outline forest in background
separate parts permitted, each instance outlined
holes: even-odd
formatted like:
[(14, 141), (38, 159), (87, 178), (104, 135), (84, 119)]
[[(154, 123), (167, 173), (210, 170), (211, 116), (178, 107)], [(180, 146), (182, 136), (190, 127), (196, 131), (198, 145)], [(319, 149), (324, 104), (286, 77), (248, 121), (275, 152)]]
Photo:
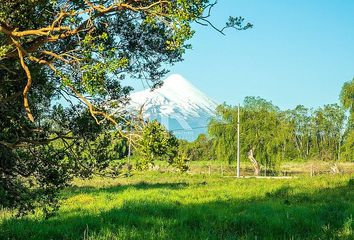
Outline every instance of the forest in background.
[[(342, 104), (327, 104), (316, 109), (309, 109), (301, 104), (290, 110), (281, 110), (271, 102), (259, 97), (246, 97), (240, 109), (240, 121), (241, 159), (247, 162), (249, 157), (256, 159), (258, 163), (271, 169), (276, 169), (281, 162), (318, 160), (335, 162), (342, 161), (354, 161), (354, 137), (352, 104), (353, 94), (350, 90), (354, 87), (354, 79), (344, 84), (340, 97)], [(238, 107), (224, 104), (217, 107), (217, 116), (209, 122), (208, 135), (200, 135), (194, 142), (180, 141), (180, 150), (190, 161), (207, 160), (219, 160), (231, 163), (237, 160), (237, 133)]]
[[(353, 99), (354, 79), (345, 83), (340, 94), (340, 104), (327, 104), (312, 110), (301, 105), (289, 110), (282, 110), (271, 102), (259, 97), (246, 97), (240, 108), (240, 153), (241, 161), (252, 163), (255, 175), (259, 175), (261, 169), (266, 169), (268, 174), (278, 175), (282, 163), (293, 162), (323, 161), (329, 163), (333, 172), (340, 172), (336, 163), (343, 162), (354, 162), (354, 126)], [(238, 106), (223, 104), (216, 108), (216, 116), (210, 121), (207, 134), (201, 134), (195, 141), (191, 142), (177, 138), (156, 120), (146, 122), (137, 147), (129, 151), (129, 141), (118, 142), (113, 138), (109, 144), (117, 145), (106, 149), (115, 149), (111, 154), (118, 154), (119, 159), (113, 162), (118, 163), (117, 174), (129, 164), (129, 169), (145, 170), (154, 169), (156, 161), (163, 161), (183, 172), (189, 170), (189, 161), (215, 161), (227, 164), (235, 164), (237, 157), (237, 136)]]

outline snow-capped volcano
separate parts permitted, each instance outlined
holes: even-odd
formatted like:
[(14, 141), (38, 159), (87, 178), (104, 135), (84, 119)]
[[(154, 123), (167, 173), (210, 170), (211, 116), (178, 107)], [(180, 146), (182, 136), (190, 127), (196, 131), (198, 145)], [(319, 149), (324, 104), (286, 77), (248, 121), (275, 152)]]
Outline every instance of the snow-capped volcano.
[(166, 126), (168, 130), (173, 131), (177, 137), (189, 140), (193, 140), (201, 133), (206, 132), (206, 128), (211, 118), (215, 115), (215, 111), (217, 104), (206, 95), (181, 76), (182, 75), (174, 74), (165, 79), (163, 86), (152, 91), (149, 89), (142, 91), (133, 93), (131, 96), (131, 106), (139, 110), (143, 105), (144, 116), (150, 119), (156, 119)]

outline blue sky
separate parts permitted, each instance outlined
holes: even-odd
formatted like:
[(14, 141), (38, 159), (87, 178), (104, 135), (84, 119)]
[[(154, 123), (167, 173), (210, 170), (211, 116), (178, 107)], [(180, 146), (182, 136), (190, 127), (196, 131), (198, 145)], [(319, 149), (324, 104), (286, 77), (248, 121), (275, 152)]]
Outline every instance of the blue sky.
[(210, 28), (195, 25), (196, 34), (192, 40), (193, 50), (189, 50), (184, 57), (184, 61), (175, 65), (171, 69), (171, 73), (178, 73), (182, 75), (216, 101), (220, 103), (225, 102), (232, 105), (242, 101), (245, 96), (259, 96), (271, 101), (283, 109), (292, 108), (298, 104), (302, 104), (309, 107), (316, 107), (330, 103), (338, 102), (338, 96), (343, 82), (351, 80), (354, 76), (354, 0), (348, 0), (220, 0), (213, 10), (211, 21), (220, 28), (230, 15), (244, 17), (254, 25), (253, 29), (245, 31), (239, 31), (227, 30), (227, 35), (223, 36)]

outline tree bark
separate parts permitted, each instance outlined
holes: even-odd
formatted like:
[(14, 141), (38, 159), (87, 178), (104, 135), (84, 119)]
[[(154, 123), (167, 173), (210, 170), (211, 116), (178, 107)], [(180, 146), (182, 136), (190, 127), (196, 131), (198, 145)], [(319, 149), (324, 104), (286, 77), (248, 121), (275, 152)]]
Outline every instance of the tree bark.
[(330, 167), (331, 171), (332, 174), (336, 174), (340, 173), (340, 171), (336, 163), (332, 163)]
[(254, 169), (254, 173), (257, 177), (260, 173), (260, 168), (259, 164), (255, 158), (254, 159), (253, 149), (251, 149), (248, 153), (248, 157), (252, 164)]

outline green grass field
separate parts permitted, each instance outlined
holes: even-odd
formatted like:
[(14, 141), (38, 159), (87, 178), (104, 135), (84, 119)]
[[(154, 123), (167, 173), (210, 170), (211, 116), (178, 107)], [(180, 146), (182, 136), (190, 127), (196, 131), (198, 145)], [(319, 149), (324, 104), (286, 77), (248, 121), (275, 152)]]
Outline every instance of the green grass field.
[(94, 179), (87, 181), (76, 181), (75, 186), (63, 192), (63, 202), (59, 212), (47, 221), (38, 213), (18, 220), (4, 210), (0, 214), (0, 239), (31, 239), (35, 240), (64, 239), (252, 239), (354, 239), (353, 231), (354, 199), (354, 175), (348, 175), (305, 177), (290, 179), (237, 179), (218, 175), (198, 174), (193, 175), (150, 172), (143, 174), (136, 174), (131, 178), (109, 179)]

